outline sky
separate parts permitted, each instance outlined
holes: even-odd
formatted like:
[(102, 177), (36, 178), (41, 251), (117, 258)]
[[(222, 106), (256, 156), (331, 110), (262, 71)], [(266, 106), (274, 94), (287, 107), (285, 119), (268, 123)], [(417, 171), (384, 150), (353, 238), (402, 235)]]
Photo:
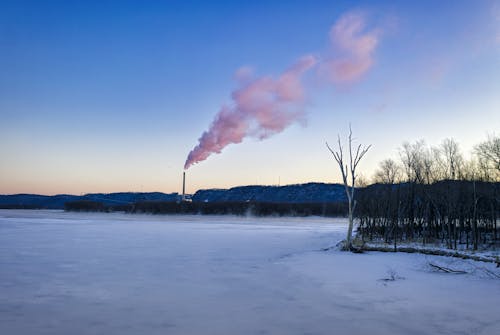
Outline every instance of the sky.
[(500, 130), (500, 1), (251, 1), (46, 1), (0, 0), (0, 194), (29, 193), (48, 194), (135, 191), (182, 192), (182, 173), (186, 167), (186, 192), (210, 188), (226, 188), (241, 185), (280, 185), (311, 182), (341, 182), (340, 173), (324, 142), (335, 144), (338, 135), (346, 137), (350, 123), (357, 143), (373, 145), (359, 166), (359, 172), (368, 179), (383, 158), (396, 158), (402, 142), (423, 139), (430, 145), (438, 145), (444, 138), (455, 138), (467, 158), (474, 145)]

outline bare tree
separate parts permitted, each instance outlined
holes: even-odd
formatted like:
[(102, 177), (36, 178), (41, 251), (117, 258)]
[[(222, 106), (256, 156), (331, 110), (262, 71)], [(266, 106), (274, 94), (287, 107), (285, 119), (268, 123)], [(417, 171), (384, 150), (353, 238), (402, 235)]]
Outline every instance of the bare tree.
[(434, 178), (434, 182), (437, 181), (446, 179), (447, 171), (447, 164), (442, 152), (441, 147), (433, 147), (429, 150), (431, 150), (431, 154), (434, 167), (433, 170)]
[(480, 165), (487, 171), (485, 171), (490, 179), (494, 181), (500, 180), (500, 136), (490, 135), (487, 140), (478, 144), (475, 148), (475, 152), (478, 157), (480, 161)]
[(422, 161), (423, 175), (423, 182), (426, 184), (431, 184), (439, 180), (439, 167), (438, 163), (435, 159), (435, 154), (437, 150), (431, 147), (429, 148), (424, 148), (421, 157)]
[(374, 176), (374, 182), (378, 183), (387, 184), (393, 184), (399, 181), (400, 177), (400, 168), (394, 160), (389, 158), (390, 159), (386, 159), (379, 163), (379, 167)]
[(422, 139), (412, 144), (408, 142), (404, 142), (400, 150), (400, 155), (401, 161), (404, 171), (406, 175), (406, 181), (414, 183), (422, 183), (424, 180), (424, 159), (425, 143)]
[[(348, 147), (348, 161), (344, 161), (344, 150), (340, 139), (340, 135), (338, 135), (338, 150), (333, 150), (326, 141), (326, 145), (328, 149), (334, 157), (337, 162), (341, 172), (346, 194), (348, 200), (349, 222), (346, 242), (344, 246), (344, 250), (349, 250), (351, 249), (353, 225), (353, 214), (356, 206), (356, 202), (354, 199), (354, 195), (357, 175), (356, 174), (356, 169), (360, 161), (370, 148), (372, 146), (370, 145), (363, 147), (360, 143), (353, 151), (353, 139), (351, 126), (349, 126)], [(349, 178), (350, 180), (350, 186), (349, 183)]]
[(457, 180), (460, 176), (462, 172), (463, 158), (460, 152), (458, 143), (454, 139), (448, 138), (443, 141), (441, 145), (441, 149), (445, 159), (446, 169), (446, 179)]
[(468, 181), (478, 180), (482, 180), (482, 179), (479, 162), (473, 157), (469, 158), (471, 159), (465, 160), (463, 161), (461, 175), (461, 180)]

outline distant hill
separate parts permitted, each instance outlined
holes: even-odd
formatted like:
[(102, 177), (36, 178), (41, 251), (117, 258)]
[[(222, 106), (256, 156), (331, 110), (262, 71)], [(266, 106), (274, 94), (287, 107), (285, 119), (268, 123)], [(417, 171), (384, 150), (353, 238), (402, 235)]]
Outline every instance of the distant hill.
[(226, 189), (216, 189), (200, 190), (195, 193), (192, 198), (193, 202), (243, 202), (247, 201), (260, 202), (289, 203), (314, 203), (337, 202), (345, 202), (346, 198), (344, 186), (339, 184), (311, 183), (301, 184), (281, 186), (243, 186)]
[(68, 202), (81, 201), (92, 201), (101, 203), (107, 206), (124, 205), (142, 201), (176, 201), (179, 197), (178, 193), (167, 194), (159, 192), (142, 193), (130, 192), (122, 192), (118, 193), (108, 193), (110, 194), (101, 193), (87, 194), (82, 196), (68, 195), (59, 195), (49, 196), (29, 194), (0, 195), (0, 208), (23, 208), (46, 209), (64, 209), (64, 204)]
[[(192, 202), (242, 202), (297, 203), (318, 203), (345, 202), (346, 198), (343, 186), (339, 184), (308, 183), (303, 184), (280, 186), (243, 186), (226, 189), (217, 189), (199, 190), (192, 197)], [(65, 203), (79, 201), (92, 201), (108, 206), (115, 206), (131, 204), (141, 202), (171, 202), (181, 199), (178, 193), (167, 194), (159, 192), (142, 193), (136, 192), (122, 192), (118, 193), (96, 193), (79, 196), (66, 194), (50, 196), (28, 194), (0, 195), (0, 208), (22, 208), (45, 209), (64, 209)]]

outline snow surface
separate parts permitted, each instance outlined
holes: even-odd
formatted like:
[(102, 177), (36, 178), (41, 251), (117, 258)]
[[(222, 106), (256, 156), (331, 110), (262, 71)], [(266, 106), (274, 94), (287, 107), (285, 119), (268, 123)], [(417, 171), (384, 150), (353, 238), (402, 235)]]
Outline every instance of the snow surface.
[[(346, 230), (346, 220), (319, 218), (261, 218), (221, 216), (159, 216), (114, 214), (84, 214), (55, 211), (32, 211), (0, 210), (0, 334), (287, 334), (500, 334), (500, 280), (494, 276), (500, 274), (493, 264), (414, 254), (371, 253), (359, 254), (320, 250), (336, 243), (343, 238)], [(469, 272), (461, 275), (438, 272), (429, 267), (428, 262)]]

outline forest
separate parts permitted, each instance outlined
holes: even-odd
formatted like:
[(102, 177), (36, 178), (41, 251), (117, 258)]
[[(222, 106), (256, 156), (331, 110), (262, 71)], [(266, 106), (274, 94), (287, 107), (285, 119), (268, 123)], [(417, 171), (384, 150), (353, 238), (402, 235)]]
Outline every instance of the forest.
[(476, 145), (470, 158), (465, 160), (457, 142), (452, 139), (446, 139), (437, 147), (428, 147), (423, 140), (412, 143), (405, 142), (399, 147), (399, 160), (387, 159), (382, 161), (374, 175), (372, 184), (357, 189), (355, 215), (358, 220), (357, 237), (364, 242), (369, 241), (393, 244), (396, 249), (397, 243), (420, 243), (424, 245), (442, 246), (451, 249), (477, 249), (497, 247), (499, 243), (499, 234), (497, 224), (499, 215), (500, 175), (500, 137), (489, 136), (488, 139)]

